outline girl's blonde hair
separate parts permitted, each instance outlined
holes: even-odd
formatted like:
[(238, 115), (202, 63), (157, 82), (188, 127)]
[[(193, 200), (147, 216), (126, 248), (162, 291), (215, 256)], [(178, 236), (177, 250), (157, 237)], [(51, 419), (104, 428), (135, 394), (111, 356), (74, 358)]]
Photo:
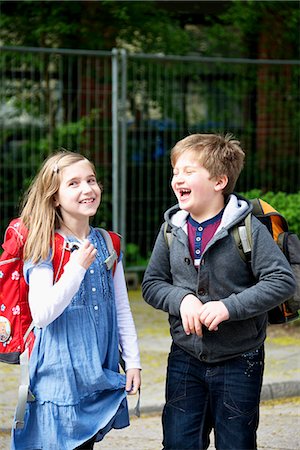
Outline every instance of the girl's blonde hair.
[(224, 136), (216, 134), (193, 134), (177, 142), (171, 151), (171, 162), (173, 169), (178, 158), (186, 151), (191, 151), (199, 162), (210, 174), (211, 178), (213, 178), (224, 175), (228, 176), (228, 182), (223, 192), (224, 195), (229, 195), (234, 189), (237, 180), (243, 167), (244, 163), (245, 154), (240, 145), (240, 142), (234, 138), (231, 134), (227, 134)]
[(54, 202), (54, 196), (58, 192), (61, 182), (61, 175), (63, 170), (67, 167), (79, 161), (87, 161), (90, 165), (95, 175), (97, 174), (94, 166), (87, 158), (80, 154), (62, 149), (62, 150), (50, 156), (45, 160), (38, 173), (32, 182), (24, 197), (22, 205), (21, 219), (28, 230), (28, 236), (24, 248), (24, 260), (30, 259), (34, 264), (41, 260), (45, 260), (49, 255), (50, 246), (54, 244), (54, 237), (55, 229), (60, 228), (60, 217)]

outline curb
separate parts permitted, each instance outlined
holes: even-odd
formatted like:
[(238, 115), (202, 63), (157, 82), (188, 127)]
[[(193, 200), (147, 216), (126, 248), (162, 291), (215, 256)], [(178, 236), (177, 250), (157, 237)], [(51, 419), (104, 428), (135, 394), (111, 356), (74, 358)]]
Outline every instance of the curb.
[[(288, 381), (284, 382), (279, 382), (263, 385), (262, 388), (260, 400), (263, 401), (272, 400), (282, 398), (287, 398), (296, 397), (300, 396), (300, 381)], [(153, 405), (141, 406), (141, 414), (161, 413), (165, 404), (151, 404)], [(131, 416), (135, 415), (133, 407), (129, 411)]]
[(279, 382), (268, 384), (262, 386), (261, 396), (261, 400), (271, 400), (281, 398), (295, 397), (300, 396), (300, 381), (286, 381), (284, 382)]

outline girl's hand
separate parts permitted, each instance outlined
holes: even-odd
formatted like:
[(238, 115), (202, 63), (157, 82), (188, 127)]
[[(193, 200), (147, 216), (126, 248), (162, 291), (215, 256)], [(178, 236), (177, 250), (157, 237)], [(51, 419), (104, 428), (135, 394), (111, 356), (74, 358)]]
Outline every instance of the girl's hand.
[(79, 249), (72, 252), (70, 259), (70, 260), (75, 261), (85, 269), (87, 270), (92, 263), (95, 259), (97, 251), (94, 246), (94, 245), (90, 243), (88, 239), (85, 239)]
[(141, 373), (140, 375), (141, 370), (139, 369), (134, 368), (132, 369), (128, 369), (126, 372), (126, 391), (129, 395), (133, 395), (136, 394), (141, 384)]

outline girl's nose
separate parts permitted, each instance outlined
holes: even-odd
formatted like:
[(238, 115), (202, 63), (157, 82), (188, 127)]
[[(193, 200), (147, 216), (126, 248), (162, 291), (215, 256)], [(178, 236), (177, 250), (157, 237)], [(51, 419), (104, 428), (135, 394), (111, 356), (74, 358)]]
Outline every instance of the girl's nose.
[(90, 192), (92, 189), (89, 183), (85, 181), (84, 181), (82, 185), (82, 191), (85, 192)]

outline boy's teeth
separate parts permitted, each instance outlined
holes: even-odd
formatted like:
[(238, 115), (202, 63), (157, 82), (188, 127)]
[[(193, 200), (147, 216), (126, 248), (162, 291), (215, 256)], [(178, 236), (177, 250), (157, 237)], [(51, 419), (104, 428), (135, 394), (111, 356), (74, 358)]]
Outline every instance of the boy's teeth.
[(181, 196), (183, 196), (190, 193), (192, 191), (188, 190), (181, 190), (180, 192)]

